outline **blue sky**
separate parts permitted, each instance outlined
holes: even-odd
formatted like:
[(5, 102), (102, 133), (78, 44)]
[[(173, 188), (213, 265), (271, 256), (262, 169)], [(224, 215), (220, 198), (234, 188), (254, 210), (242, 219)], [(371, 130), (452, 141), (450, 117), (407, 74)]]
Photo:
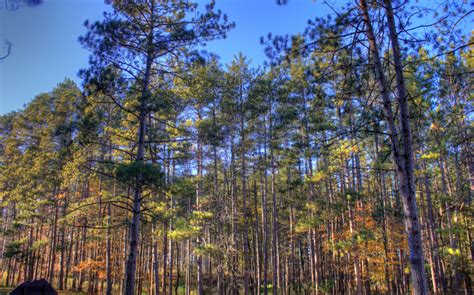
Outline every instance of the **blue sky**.
[[(77, 75), (78, 70), (86, 67), (89, 53), (77, 41), (79, 36), (85, 33), (83, 24), (86, 19), (95, 20), (101, 19), (103, 11), (108, 9), (103, 0), (44, 0), (42, 5), (37, 7), (22, 7), (14, 11), (0, 10), (0, 40), (7, 39), (13, 44), (11, 55), (0, 63), (0, 115), (20, 108), (41, 92), (48, 92), (66, 78), (70, 78), (80, 84), (81, 82)], [(210, 42), (206, 49), (219, 55), (223, 63), (228, 63), (239, 51), (252, 59), (254, 65), (262, 64), (265, 58), (259, 38), (270, 32), (274, 34), (281, 34), (302, 32), (306, 25), (307, 19), (331, 13), (329, 8), (320, 1), (308, 0), (293, 0), (284, 6), (277, 5), (275, 0), (217, 0), (217, 7), (227, 14), (229, 19), (236, 22), (236, 28), (229, 33), (227, 39)], [(202, 5), (209, 1), (197, 0)]]

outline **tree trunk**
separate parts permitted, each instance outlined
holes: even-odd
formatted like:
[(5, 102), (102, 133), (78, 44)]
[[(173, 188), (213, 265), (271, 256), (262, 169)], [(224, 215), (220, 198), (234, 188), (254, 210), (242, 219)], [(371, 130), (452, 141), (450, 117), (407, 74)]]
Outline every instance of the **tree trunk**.
[[(126, 264), (125, 275), (125, 286), (124, 295), (133, 295), (134, 293), (137, 255), (137, 249), (139, 240), (140, 228), (141, 199), (142, 181), (142, 175), (139, 173), (135, 180), (133, 198), (133, 206), (132, 219), (129, 228), (129, 251)], [(135, 163), (143, 163), (145, 152), (145, 143), (147, 110), (147, 102), (149, 95), (149, 88), (153, 56), (151, 50), (153, 50), (153, 27), (148, 36), (148, 50), (146, 63), (140, 101), (140, 112), (138, 118), (137, 149), (137, 153)], [(153, 19), (151, 21), (153, 24)]]
[(247, 196), (246, 173), (246, 166), (245, 131), (245, 127), (244, 120), (245, 112), (241, 114), (241, 118), (240, 122), (241, 126), (241, 156), (242, 174), (241, 178), (242, 186), (243, 208), (244, 226), (243, 240), (244, 245), (244, 294), (247, 295), (249, 294), (249, 281), (250, 261), (249, 252), (248, 229), (248, 218), (249, 218), (247, 210)]
[(405, 169), (398, 169), (402, 179), (400, 185), (405, 216), (406, 220), (410, 253), (411, 274), (413, 287), (415, 294), (427, 294), (427, 281), (424, 266), (424, 259), (421, 228), (416, 200), (415, 174), (414, 167), (414, 158), (410, 120), (410, 116), (408, 106), (408, 95), (404, 79), (402, 58), (401, 54), (393, 9), (391, 0), (384, 0), (387, 19), (391, 44), (392, 44), (393, 56), (395, 67), (396, 81), (400, 113), (401, 131), (404, 151), (400, 156), (405, 158), (400, 162), (405, 164)]
[(401, 132), (403, 141), (403, 151), (400, 150), (401, 146), (398, 138), (398, 134), (394, 116), (392, 111), (388, 85), (382, 66), (378, 47), (370, 18), (367, 4), (365, 0), (360, 0), (360, 7), (366, 27), (366, 31), (372, 56), (372, 60), (374, 67), (375, 76), (378, 83), (381, 94), (389, 128), (393, 155), (396, 164), (396, 168), (405, 217), (406, 228), (410, 253), (411, 274), (413, 287), (415, 294), (427, 294), (427, 282), (424, 269), (424, 261), (420, 223), (418, 217), (418, 209), (416, 203), (416, 195), (414, 173), (412, 137), (411, 133), (408, 106), (408, 98), (403, 75), (403, 68), (392, 6), (390, 0), (384, 0), (393, 52), (397, 84), (398, 96), (400, 111)]
[(276, 178), (276, 174), (274, 154), (273, 139), (273, 127), (272, 100), (269, 103), (269, 132), (270, 158), (271, 180), (272, 206), (272, 255), (273, 277), (273, 294), (278, 294), (278, 289), (280, 288), (279, 273), (279, 265), (278, 240), (278, 211), (276, 193), (276, 183), (275, 185)]
[(107, 204), (107, 220), (106, 241), (106, 285), (107, 283), (106, 290), (106, 295), (111, 295), (112, 293), (112, 271), (111, 256), (112, 252), (111, 247), (111, 224), (110, 219), (112, 218), (111, 215), (111, 203)]

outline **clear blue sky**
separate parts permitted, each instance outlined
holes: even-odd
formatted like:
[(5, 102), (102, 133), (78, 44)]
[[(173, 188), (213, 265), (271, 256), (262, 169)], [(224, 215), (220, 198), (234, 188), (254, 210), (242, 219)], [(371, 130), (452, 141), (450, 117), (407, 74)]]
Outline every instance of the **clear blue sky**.
[[(0, 115), (18, 109), (42, 92), (48, 92), (67, 77), (81, 83), (77, 75), (79, 69), (87, 67), (88, 53), (77, 41), (79, 36), (85, 33), (83, 24), (86, 19), (97, 20), (101, 18), (104, 10), (108, 9), (103, 0), (44, 0), (42, 5), (37, 7), (23, 7), (10, 12), (0, 6), (0, 42), (6, 38), (13, 44), (11, 55), (0, 63)], [(236, 22), (236, 28), (229, 33), (227, 39), (210, 42), (206, 49), (219, 55), (224, 63), (229, 62), (239, 51), (252, 59), (254, 65), (261, 64), (266, 59), (258, 39), (268, 33), (281, 34), (302, 32), (306, 25), (307, 19), (327, 14), (330, 10), (321, 1), (307, 0), (293, 0), (284, 6), (278, 6), (275, 0), (217, 0), (217, 7), (227, 14), (231, 20)], [(197, 0), (201, 5), (209, 1)]]

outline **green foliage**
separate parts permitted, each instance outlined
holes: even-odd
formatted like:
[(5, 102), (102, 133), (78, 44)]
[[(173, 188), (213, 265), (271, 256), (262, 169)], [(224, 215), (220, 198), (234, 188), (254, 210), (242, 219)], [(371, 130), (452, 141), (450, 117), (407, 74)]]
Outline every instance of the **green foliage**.
[(207, 256), (207, 255), (213, 258), (217, 259), (221, 259), (223, 258), (225, 254), (223, 249), (217, 245), (215, 244), (211, 244), (205, 243), (207, 244), (200, 245), (196, 247), (195, 246), (194, 252), (196, 255)]
[(5, 250), (3, 254), (4, 259), (5, 258), (11, 258), (23, 253), (25, 244), (27, 243), (28, 239), (26, 238), (21, 238), (23, 239), (13, 240), (8, 242), (5, 246)]
[(199, 138), (202, 140), (204, 144), (210, 144), (208, 145), (218, 146), (224, 139), (224, 135), (222, 127), (216, 123), (211, 119), (203, 119), (198, 121), (197, 126)]
[(140, 185), (151, 187), (158, 188), (162, 187), (164, 179), (163, 178), (163, 173), (160, 166), (153, 164), (141, 162), (133, 162), (126, 165), (121, 165), (115, 169), (115, 177), (124, 183), (133, 184), (140, 180)]
[(177, 218), (175, 221), (173, 230), (169, 232), (169, 237), (175, 240), (179, 241), (189, 239), (195, 237), (200, 234), (201, 227), (193, 225), (191, 225), (189, 221), (183, 218)]
[(193, 211), (192, 213), (193, 219), (194, 219), (199, 222), (200, 221), (208, 220), (212, 218), (213, 217), (213, 213), (209, 211), (206, 211), (200, 210), (198, 211)]

